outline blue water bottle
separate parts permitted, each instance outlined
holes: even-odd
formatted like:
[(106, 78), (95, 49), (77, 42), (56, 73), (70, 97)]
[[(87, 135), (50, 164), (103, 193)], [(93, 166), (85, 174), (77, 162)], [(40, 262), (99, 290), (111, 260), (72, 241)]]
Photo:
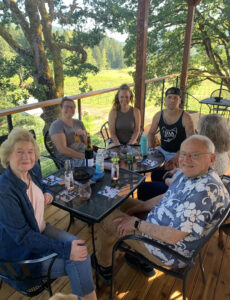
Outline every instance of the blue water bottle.
[(148, 152), (148, 141), (147, 136), (142, 135), (141, 138), (141, 155), (143, 156), (147, 156)]

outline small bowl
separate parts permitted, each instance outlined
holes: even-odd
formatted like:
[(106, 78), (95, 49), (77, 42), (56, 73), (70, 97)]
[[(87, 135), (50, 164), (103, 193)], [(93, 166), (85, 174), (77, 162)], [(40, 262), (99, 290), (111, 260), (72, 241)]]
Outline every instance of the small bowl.
[(73, 172), (73, 176), (75, 180), (81, 182), (85, 182), (91, 178), (94, 174), (95, 173), (95, 169), (90, 167), (75, 167)]
[(216, 102), (220, 102), (223, 98), (224, 97), (214, 97), (214, 98)]

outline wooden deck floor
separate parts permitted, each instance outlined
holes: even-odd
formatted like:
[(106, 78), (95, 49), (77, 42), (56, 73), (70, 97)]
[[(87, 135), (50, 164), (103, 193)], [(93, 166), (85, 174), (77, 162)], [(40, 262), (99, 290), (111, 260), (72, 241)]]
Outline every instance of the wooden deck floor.
[[(187, 299), (196, 300), (225, 300), (230, 299), (230, 238), (225, 235), (225, 250), (220, 250), (217, 246), (217, 233), (210, 241), (203, 252), (205, 272), (207, 279), (206, 285), (203, 285), (199, 268), (197, 263), (188, 279)], [(164, 300), (168, 299), (175, 300), (182, 300), (181, 292), (182, 286), (181, 281), (161, 273), (157, 271), (154, 277), (148, 279), (139, 272), (134, 270), (128, 266), (125, 262), (122, 254), (118, 254), (117, 258), (116, 279), (115, 287), (116, 293), (115, 300), (121, 299), (130, 300)], [(65, 212), (51, 205), (45, 210), (45, 217), (47, 221), (61, 229), (66, 229), (69, 221), (69, 215)], [(79, 236), (80, 238), (85, 239), (90, 253), (92, 252), (92, 247), (89, 232), (89, 228), (82, 222), (77, 219), (72, 226), (70, 232)], [(23, 296), (16, 292), (10, 287), (3, 283), (0, 293), (0, 300), (25, 300), (30, 298)], [(54, 293), (58, 291), (67, 294), (71, 292), (71, 288), (66, 276), (55, 281), (52, 286)], [(99, 300), (109, 300), (109, 286), (104, 286), (99, 279), (99, 287), (97, 294)], [(41, 300), (49, 299), (49, 293), (45, 292), (32, 299)]]

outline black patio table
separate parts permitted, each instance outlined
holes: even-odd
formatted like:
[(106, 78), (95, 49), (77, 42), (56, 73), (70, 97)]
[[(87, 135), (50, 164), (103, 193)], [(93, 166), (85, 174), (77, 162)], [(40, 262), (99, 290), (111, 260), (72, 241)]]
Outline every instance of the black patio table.
[[(97, 263), (95, 243), (94, 230), (94, 224), (99, 222), (108, 215), (133, 193), (138, 186), (143, 182), (145, 178), (143, 175), (124, 169), (120, 168), (119, 177), (118, 181), (114, 184), (111, 180), (111, 174), (109, 170), (105, 170), (104, 177), (95, 183), (91, 185), (92, 191), (91, 196), (89, 200), (80, 200), (79, 197), (76, 197), (72, 200), (68, 202), (64, 202), (58, 194), (65, 189), (64, 184), (55, 184), (54, 186), (50, 186), (50, 189), (54, 192), (54, 196), (53, 205), (58, 207), (69, 212), (72, 220), (73, 220), (73, 216), (85, 222), (92, 227), (92, 238), (93, 254), (96, 265), (96, 271), (97, 269)], [(103, 191), (107, 185), (108, 186), (119, 190), (119, 193), (112, 198), (103, 195), (98, 193), (99, 191)], [(58, 171), (54, 175), (57, 177), (63, 177), (64, 171), (63, 169)], [(97, 285), (97, 278), (96, 283)]]
[(215, 111), (218, 113), (220, 111), (228, 111), (228, 107), (230, 107), (230, 99), (221, 99), (218, 101), (214, 98), (207, 98), (200, 101), (201, 106), (200, 107), (200, 115), (201, 113), (202, 104), (204, 104), (208, 105), (209, 109), (209, 113), (210, 113), (215, 110), (213, 109), (216, 107)]
[[(116, 146), (106, 150), (105, 153), (106, 157), (108, 154), (108, 159), (110, 162), (112, 154), (115, 152), (117, 153), (120, 160), (119, 165), (120, 163), (120, 167), (130, 170), (137, 173), (144, 174), (153, 171), (155, 168), (160, 167), (164, 164), (165, 160), (164, 156), (159, 150), (152, 148), (154, 149), (149, 150), (147, 156), (143, 157), (142, 157), (141, 161), (137, 161), (136, 157), (140, 154), (140, 145), (127, 145), (123, 146)], [(127, 157), (126, 159), (127, 152), (129, 152), (133, 153), (133, 163), (127, 163)]]
[[(137, 173), (124, 169), (120, 168), (119, 180), (114, 184), (111, 180), (111, 175), (109, 170), (105, 170), (104, 177), (95, 183), (91, 185), (92, 193), (90, 199), (86, 201), (78, 199), (77, 197), (72, 200), (68, 202), (64, 202), (58, 195), (61, 191), (65, 189), (64, 185), (57, 184), (49, 188), (54, 192), (55, 197), (54, 198), (53, 205), (72, 213), (76, 217), (85, 222), (89, 224), (92, 224), (96, 222), (99, 222), (110, 213), (126, 199), (129, 195), (133, 193), (138, 186), (142, 183), (145, 177)], [(107, 186), (112, 187), (121, 191), (113, 198), (109, 198), (105, 196), (98, 193), (99, 191), (104, 189), (106, 185)], [(63, 176), (65, 170), (60, 170), (54, 174), (58, 177)]]

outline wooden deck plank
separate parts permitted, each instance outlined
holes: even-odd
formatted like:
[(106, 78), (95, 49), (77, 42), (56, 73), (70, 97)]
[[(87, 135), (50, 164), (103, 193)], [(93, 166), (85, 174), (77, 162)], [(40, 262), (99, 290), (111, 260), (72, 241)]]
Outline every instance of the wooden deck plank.
[(225, 248), (222, 253), (223, 253), (223, 258), (221, 263), (220, 270), (219, 274), (217, 274), (215, 290), (213, 291), (214, 297), (213, 299), (230, 299), (230, 290), (229, 286), (230, 280), (230, 272), (229, 268), (230, 256), (230, 236), (229, 238), (228, 236), (227, 241), (225, 244)]
[[(118, 252), (116, 256), (115, 283), (115, 288), (116, 294), (113, 300), (168, 300), (182, 300), (182, 286), (181, 281), (170, 276), (162, 274), (158, 270), (155, 276), (149, 279), (145, 277), (138, 271), (132, 270), (124, 261), (123, 254)], [(210, 241), (204, 251), (204, 260), (205, 272), (207, 276), (207, 282), (205, 286), (203, 285), (198, 263), (196, 265), (188, 278), (187, 299), (192, 300), (223, 300), (230, 299), (230, 274), (229, 270), (230, 264), (230, 238), (225, 235), (225, 244), (226, 246), (224, 251), (217, 248), (217, 233)], [(47, 221), (61, 229), (66, 230), (69, 222), (69, 214), (53, 206), (48, 206), (45, 211), (46, 221)], [(85, 240), (90, 254), (92, 253), (92, 245), (90, 233), (90, 228), (83, 222), (76, 219), (70, 229), (70, 233), (76, 235), (80, 238)], [(31, 298), (23, 296), (16, 292), (10, 287), (3, 283), (0, 293), (0, 300), (27, 300)], [(71, 288), (67, 276), (56, 280), (52, 286), (53, 292), (62, 292), (66, 294), (71, 293)], [(99, 279), (99, 287), (97, 294), (99, 300), (108, 300), (110, 293), (110, 287), (104, 285)], [(42, 294), (32, 299), (35, 300), (45, 300), (50, 298), (47, 292), (43, 292)], [(96, 232), (97, 226), (94, 227)]]

